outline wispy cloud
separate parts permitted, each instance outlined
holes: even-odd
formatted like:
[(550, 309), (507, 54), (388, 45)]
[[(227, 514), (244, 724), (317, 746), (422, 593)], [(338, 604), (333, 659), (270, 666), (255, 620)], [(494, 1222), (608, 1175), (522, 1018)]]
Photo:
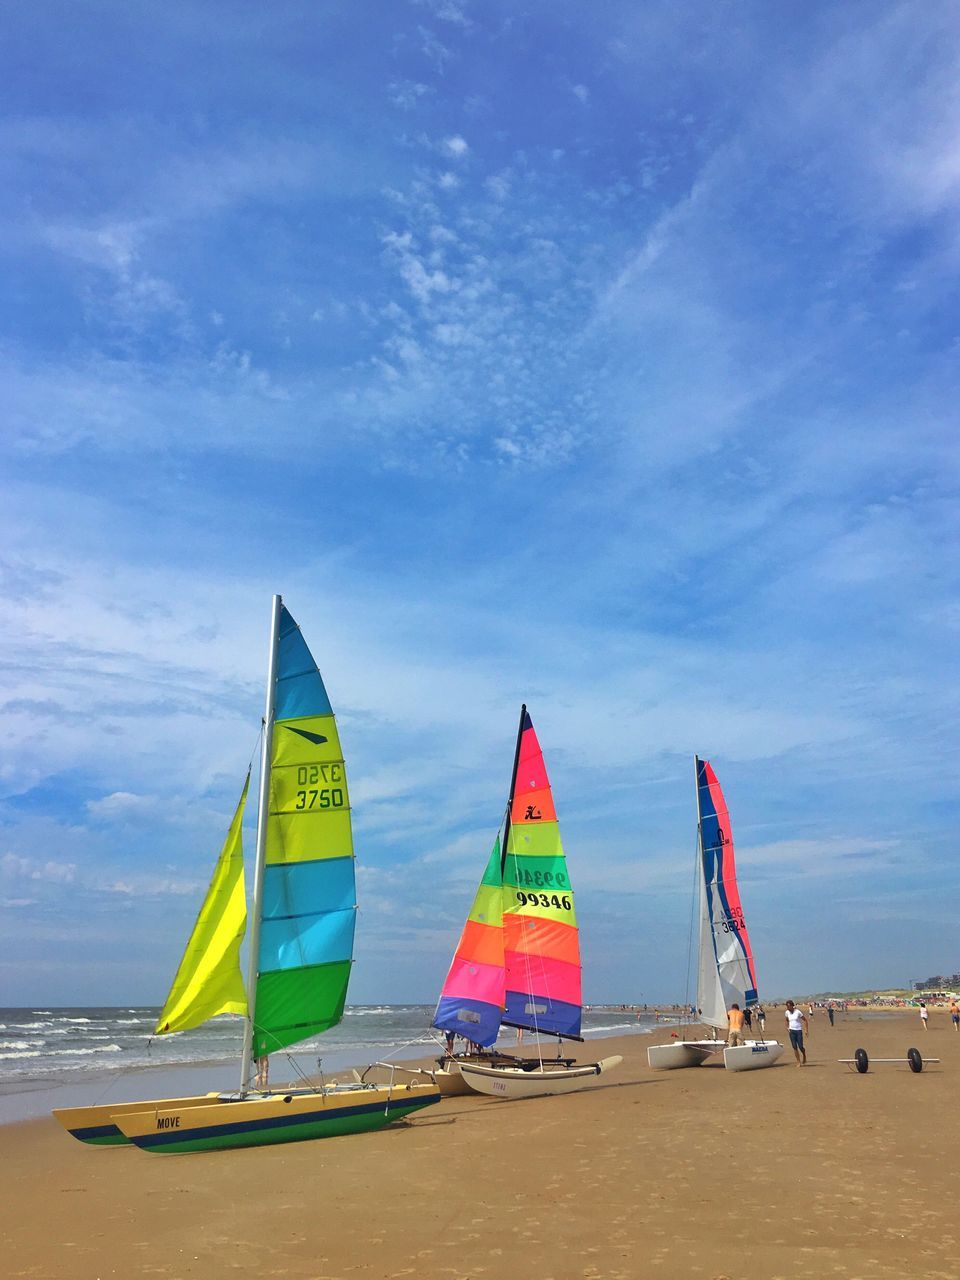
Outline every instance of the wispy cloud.
[(76, 866), (71, 863), (65, 863), (49, 860), (42, 862), (38, 860), (19, 856), (12, 853), (5, 853), (0, 858), (0, 871), (9, 878), (57, 884), (72, 884), (76, 878)]

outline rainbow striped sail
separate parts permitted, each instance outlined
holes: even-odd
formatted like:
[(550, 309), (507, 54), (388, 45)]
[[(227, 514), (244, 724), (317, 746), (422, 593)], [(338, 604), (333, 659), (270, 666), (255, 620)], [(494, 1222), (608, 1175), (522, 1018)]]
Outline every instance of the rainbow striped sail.
[(501, 842), (498, 834), (446, 978), (433, 1022), (434, 1026), (461, 1036), (478, 1046), (489, 1047), (497, 1040), (505, 1001), (505, 985)]
[(352, 962), (356, 909), (354, 855), (346, 773), (335, 720), (321, 675), (293, 617), (281, 604), (277, 652), (271, 750), (255, 997), (251, 1002), (254, 1058), (265, 1055), (332, 1027), (341, 1020)]
[(727, 1028), (727, 1011), (735, 1001), (742, 1009), (758, 1002), (757, 984), (753, 958), (737, 884), (729, 813), (717, 778), (709, 762), (695, 757), (697, 787), (700, 854), (702, 867), (700, 961), (698, 1000), (703, 1022), (718, 1028)]
[(522, 707), (503, 841), (496, 842), (441, 994), (433, 1025), (485, 1047), (494, 1044), (501, 1024), (579, 1039), (582, 1006), (580, 951), (574, 899), (543, 754), (526, 707)]

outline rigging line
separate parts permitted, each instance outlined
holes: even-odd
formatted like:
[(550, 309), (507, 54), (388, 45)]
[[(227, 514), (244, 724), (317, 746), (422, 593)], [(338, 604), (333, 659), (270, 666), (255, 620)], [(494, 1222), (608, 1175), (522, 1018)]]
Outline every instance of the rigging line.
[(392, 1046), (375, 1042), (369, 1046), (372, 1050), (383, 1048), (388, 1051), (379, 1056), (388, 1061), (398, 1053), (405, 1049), (423, 1044), (433, 1044), (437, 1046), (443, 1046), (444, 1042), (440, 1037), (422, 1036), (399, 1045)]
[(260, 751), (261, 742), (264, 729), (264, 724), (262, 718), (260, 724), (256, 737), (254, 747), (248, 765), (248, 774), (252, 773), (252, 766)]

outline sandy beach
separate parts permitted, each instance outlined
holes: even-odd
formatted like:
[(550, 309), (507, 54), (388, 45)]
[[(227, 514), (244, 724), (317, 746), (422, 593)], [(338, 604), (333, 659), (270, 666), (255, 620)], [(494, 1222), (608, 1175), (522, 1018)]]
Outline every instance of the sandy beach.
[[(960, 1160), (954, 1133), (960, 1042), (945, 1013), (935, 1010), (926, 1035), (914, 1010), (882, 1017), (849, 1012), (831, 1029), (822, 1010), (814, 1020), (807, 1068), (796, 1069), (788, 1047), (779, 1065), (767, 1071), (733, 1074), (715, 1066), (672, 1072), (649, 1071), (645, 1050), (671, 1033), (592, 1041), (579, 1055), (623, 1053), (624, 1065), (579, 1094), (514, 1103), (477, 1098), (450, 1099), (406, 1123), (375, 1134), (252, 1150), (163, 1158), (128, 1149), (91, 1149), (73, 1140), (50, 1119), (0, 1127), (5, 1177), (0, 1219), (5, 1274), (11, 1277), (309, 1277), (315, 1280), (526, 1276), (610, 1280), (641, 1276), (728, 1278), (860, 1277), (871, 1280), (908, 1275), (952, 1280), (959, 1268), (960, 1229), (953, 1225)], [(911, 1044), (944, 1061), (915, 1075), (904, 1065), (879, 1065), (863, 1077), (836, 1063), (861, 1045), (874, 1057), (902, 1057)], [(766, 1033), (784, 1040), (782, 1010), (771, 1010)]]

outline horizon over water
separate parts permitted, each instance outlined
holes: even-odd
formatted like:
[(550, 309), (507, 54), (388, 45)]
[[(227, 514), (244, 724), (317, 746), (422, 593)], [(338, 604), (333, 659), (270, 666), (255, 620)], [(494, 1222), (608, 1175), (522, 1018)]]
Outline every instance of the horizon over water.
[[(244, 1018), (225, 1014), (195, 1029), (159, 1037), (152, 1036), (160, 1006), (0, 1007), (0, 1124), (47, 1114), (52, 1108), (237, 1087)], [(441, 1037), (429, 1028), (435, 1004), (348, 1005), (339, 1025), (271, 1057), (271, 1078), (278, 1083), (318, 1073), (318, 1058), (324, 1072), (334, 1072), (389, 1057), (398, 1060), (431, 1056)], [(653, 1012), (638, 1019), (635, 1007), (615, 1005), (584, 1006), (582, 1033), (587, 1038), (652, 1030)], [(515, 1043), (515, 1032), (507, 1027), (501, 1040), (504, 1047)]]

